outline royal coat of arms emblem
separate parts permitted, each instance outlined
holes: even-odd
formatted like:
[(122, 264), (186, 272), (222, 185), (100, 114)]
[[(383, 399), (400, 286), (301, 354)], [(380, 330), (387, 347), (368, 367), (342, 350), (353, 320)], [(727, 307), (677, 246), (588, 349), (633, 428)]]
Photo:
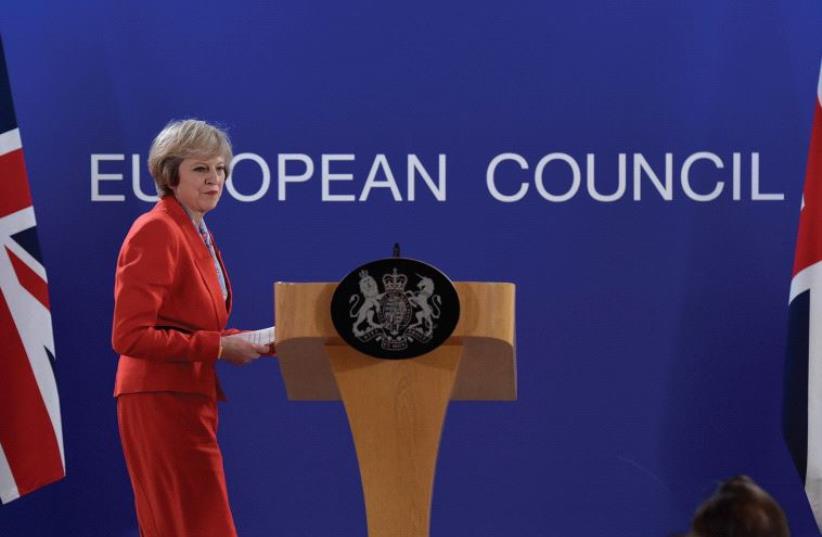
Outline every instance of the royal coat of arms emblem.
[(459, 301), (452, 283), (438, 270), (421, 262), (402, 258), (391, 258), (371, 263), (357, 269), (346, 277), (337, 288), (332, 301), (332, 317), (340, 335), (351, 345), (367, 354), (382, 358), (410, 358), (428, 352), (443, 342), (452, 333), (459, 316)]

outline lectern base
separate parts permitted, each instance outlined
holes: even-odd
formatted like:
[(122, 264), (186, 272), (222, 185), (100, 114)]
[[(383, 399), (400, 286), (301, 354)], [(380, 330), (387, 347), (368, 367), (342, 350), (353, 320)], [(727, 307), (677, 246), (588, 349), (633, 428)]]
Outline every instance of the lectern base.
[(341, 397), (344, 403), (355, 444), (363, 487), (369, 537), (428, 537), (433, 483), (438, 449), (446, 410), (453, 388), (463, 349), (461, 345), (446, 344), (423, 356), (406, 360), (377, 360), (344, 345), (327, 345), (326, 348)]

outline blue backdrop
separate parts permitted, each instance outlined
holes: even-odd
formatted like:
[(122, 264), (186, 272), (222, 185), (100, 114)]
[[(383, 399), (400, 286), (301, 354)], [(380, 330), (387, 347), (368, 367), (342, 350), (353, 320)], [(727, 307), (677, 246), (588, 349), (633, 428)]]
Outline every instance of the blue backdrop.
[[(457, 280), (510, 281), (517, 283), (519, 401), (512, 403), (454, 403), (448, 411), (436, 477), (431, 536), (663, 536), (686, 527), (693, 510), (723, 477), (747, 472), (783, 503), (796, 536), (818, 535), (780, 434), (781, 381), (791, 263), (822, 48), (822, 5), (816, 0), (785, 2), (463, 2), (159, 2), (28, 2), (5, 2), (0, 22), (50, 286), (68, 475), (63, 481), (0, 508), (0, 536), (137, 536), (132, 497), (117, 436), (112, 389), (116, 358), (110, 347), (113, 275), (118, 248), (133, 218), (150, 207), (133, 190), (132, 154), (139, 154), (140, 191), (152, 191), (144, 161), (151, 139), (170, 118), (199, 117), (227, 126), (237, 152), (256, 156), (237, 165), (232, 184), (250, 203), (227, 194), (207, 219), (226, 257), (236, 297), (231, 326), (253, 328), (271, 325), (273, 281), (335, 281), (363, 261), (386, 256), (396, 240), (408, 256), (428, 260)], [(233, 510), (241, 536), (365, 535), (365, 518), (354, 449), (341, 403), (288, 403), (276, 361), (264, 360), (245, 368), (219, 368), (230, 402), (222, 406), (221, 437)], [(443, 201), (419, 178), (413, 202), (406, 186), (408, 155), (416, 155), (433, 179), (447, 185)], [(384, 154), (402, 201), (377, 185), (360, 201), (375, 159)], [(309, 159), (315, 168), (307, 181), (287, 183), (286, 200), (279, 199), (279, 160), (290, 154), (306, 155), (286, 163), (285, 175), (301, 175)], [(350, 174), (351, 179), (326, 182), (331, 195), (352, 195), (357, 201), (323, 201), (323, 154), (331, 174)], [(597, 192), (615, 199), (601, 202), (588, 189), (589, 172)], [(387, 167), (381, 166), (371, 180), (388, 184)], [(493, 158), (510, 154), (487, 178)]]

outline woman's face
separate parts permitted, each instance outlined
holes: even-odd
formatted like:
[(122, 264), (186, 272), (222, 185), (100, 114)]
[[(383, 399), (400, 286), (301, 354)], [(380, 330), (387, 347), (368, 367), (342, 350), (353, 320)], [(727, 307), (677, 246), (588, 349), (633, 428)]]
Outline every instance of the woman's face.
[(179, 166), (179, 185), (171, 187), (178, 201), (197, 217), (201, 218), (206, 213), (215, 208), (221, 196), (226, 176), (224, 157), (218, 156), (207, 159), (197, 158), (185, 158)]

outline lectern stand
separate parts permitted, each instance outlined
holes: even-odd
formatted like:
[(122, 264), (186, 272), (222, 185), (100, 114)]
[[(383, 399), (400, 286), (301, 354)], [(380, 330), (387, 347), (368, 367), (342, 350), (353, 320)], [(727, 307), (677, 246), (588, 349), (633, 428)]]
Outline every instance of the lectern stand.
[(336, 283), (276, 283), (275, 288), (275, 316), (277, 324), (277, 353), (289, 400), (343, 400), (354, 439), (363, 486), (369, 537), (427, 537), (429, 533), (431, 500), (437, 453), (448, 400), (490, 400), (511, 401), (516, 399), (515, 334), (514, 314), (515, 286), (509, 283), (456, 282), (455, 286), (460, 299), (461, 313), (458, 325), (446, 343), (427, 354), (408, 360), (380, 360), (363, 354), (348, 346), (337, 334), (330, 317), (330, 302)]

